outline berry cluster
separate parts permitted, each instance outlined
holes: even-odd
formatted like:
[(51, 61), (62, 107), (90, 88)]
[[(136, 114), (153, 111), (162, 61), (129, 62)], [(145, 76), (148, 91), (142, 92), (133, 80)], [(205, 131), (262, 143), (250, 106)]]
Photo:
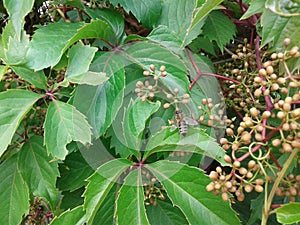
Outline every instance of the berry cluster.
[(165, 200), (165, 196), (163, 192), (165, 191), (164, 187), (158, 182), (156, 178), (147, 171), (146, 170), (142, 170), (143, 180), (144, 180), (143, 184), (144, 190), (144, 203), (145, 205), (149, 205), (151, 204), (155, 206), (157, 206), (157, 199), (164, 200)]
[[(239, 45), (236, 54), (232, 55), (233, 63), (226, 63), (225, 68), (219, 66), (219, 70), (226, 74), (226, 79), (222, 80), (224, 95), (228, 105), (233, 109), (235, 116), (225, 120), (227, 125), (225, 136), (219, 140), (222, 148), (227, 151), (224, 160), (232, 166), (231, 171), (223, 171), (221, 167), (217, 167), (216, 171), (212, 171), (209, 176), (213, 182), (207, 185), (207, 190), (216, 194), (222, 193), (222, 198), (228, 201), (230, 192), (235, 195), (238, 201), (243, 201), (246, 193), (253, 191), (260, 192), (264, 191), (264, 186), (271, 182), (274, 184), (272, 188), (277, 196), (291, 196), (290, 200), (295, 200), (295, 196), (299, 196), (299, 183), (300, 175), (292, 174), (285, 177), (285, 171), (292, 166), (290, 158), (298, 161), (300, 146), (300, 110), (298, 106), (300, 102), (300, 76), (293, 70), (289, 70), (289, 60), (300, 57), (298, 46), (289, 48), (290, 40), (285, 38), (284, 43), (285, 51), (271, 54), (264, 53), (265, 57), (261, 60), (260, 56), (262, 52), (258, 49), (252, 50), (246, 39), (244, 44)], [(283, 162), (278, 160), (282, 154), (286, 154), (287, 161)], [(239, 68), (229, 69), (236, 66)], [(270, 199), (272, 202), (273, 195)]]

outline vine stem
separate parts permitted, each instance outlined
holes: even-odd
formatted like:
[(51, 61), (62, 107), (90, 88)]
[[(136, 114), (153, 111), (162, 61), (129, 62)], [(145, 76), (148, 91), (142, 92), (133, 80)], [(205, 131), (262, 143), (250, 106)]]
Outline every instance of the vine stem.
[(280, 182), (286, 173), (287, 170), (290, 166), (292, 162), (296, 155), (300, 152), (300, 148), (295, 148), (293, 152), (290, 155), (286, 162), (285, 162), (283, 167), (275, 181), (270, 193), (264, 206), (262, 216), (262, 220), (261, 225), (266, 225), (269, 215), (269, 213), (274, 196), (275, 196), (276, 190), (278, 187), (280, 183)]
[(202, 76), (210, 76), (218, 78), (225, 80), (228, 80), (234, 83), (239, 84), (240, 82), (231, 78), (222, 76), (223, 75), (208, 73), (203, 73), (199, 68), (193, 58), (190, 50), (188, 48), (187, 50), (187, 54), (195, 70), (197, 75), (196, 76), (192, 82), (190, 84), (188, 88), (189, 92), (192, 88), (200, 78)]

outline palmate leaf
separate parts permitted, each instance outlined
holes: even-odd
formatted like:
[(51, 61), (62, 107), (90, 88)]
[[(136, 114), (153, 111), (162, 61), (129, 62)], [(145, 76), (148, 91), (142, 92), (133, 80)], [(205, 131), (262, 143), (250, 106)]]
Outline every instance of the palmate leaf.
[(201, 29), (204, 23), (206, 15), (212, 10), (219, 4), (223, 1), (222, 0), (216, 1), (190, 0), (192, 1), (176, 0), (166, 0), (163, 5), (162, 12), (159, 24), (164, 25), (168, 27), (170, 31), (172, 31), (177, 34), (178, 38), (182, 42), (181, 47), (182, 49), (186, 46), (202, 32)]
[(263, 28), (262, 33), (262, 41), (261, 45), (264, 46), (272, 41), (271, 46), (275, 47), (278, 51), (282, 50), (284, 46), (283, 47), (283, 42), (285, 38), (290, 38), (291, 42), (290, 46), (296, 46), (300, 47), (300, 41), (298, 37), (300, 36), (300, 29), (298, 29), (300, 25), (300, 22), (299, 17), (287, 17), (281, 16), (272, 12), (271, 10), (267, 9), (265, 9), (262, 15), (261, 20), (261, 24)]
[(74, 209), (63, 212), (60, 216), (54, 218), (50, 224), (51, 225), (60, 225), (65, 224), (80, 225), (84, 225), (86, 221), (85, 215), (83, 210), (83, 206), (79, 206), (75, 208)]
[(168, 152), (175, 151), (179, 151), (192, 152), (200, 154), (206, 155), (218, 161), (223, 165), (228, 164), (224, 160), (225, 151), (224, 151), (213, 138), (209, 137), (203, 130), (195, 128), (189, 127), (186, 137), (182, 137), (178, 130), (172, 131), (171, 132), (169, 127), (156, 134), (151, 138), (147, 144), (143, 158), (145, 159), (154, 153), (163, 152), (170, 151)]
[(211, 42), (216, 40), (217, 45), (222, 52), (223, 52), (223, 47), (232, 39), (236, 32), (236, 28), (229, 18), (219, 11), (212, 11), (207, 17), (207, 18), (203, 27), (203, 32), (204, 36), (208, 37)]
[(263, 0), (252, 0), (250, 3), (250, 5), (246, 12), (245, 12), (241, 18), (241, 20), (246, 19), (253, 15), (258, 13), (262, 13), (264, 9), (265, 3), (267, 1)]
[(160, 0), (145, 0), (141, 1), (129, 0), (110, 0), (110, 4), (111, 2), (115, 7), (119, 4), (129, 13), (130, 12), (142, 23), (144, 27), (151, 29), (155, 26), (158, 20), (161, 15), (162, 1)]
[(86, 8), (85, 10), (94, 20), (99, 19), (106, 21), (112, 28), (118, 40), (118, 42), (114, 44), (119, 45), (122, 41), (122, 39), (126, 37), (124, 30), (125, 25), (123, 16), (118, 12), (115, 10), (109, 8), (95, 9)]
[(156, 207), (152, 204), (146, 207), (147, 216), (150, 222), (150, 224), (155, 225), (177, 225), (175, 224), (182, 225), (188, 225), (188, 223), (184, 215), (180, 210), (179, 208), (173, 206), (171, 202), (168, 200), (161, 201), (163, 200), (156, 199), (157, 203)]
[(107, 128), (110, 126), (122, 104), (123, 100), (125, 84), (125, 76), (124, 65), (118, 54), (111, 53), (101, 55), (96, 55), (96, 56), (91, 66), (91, 71), (100, 72), (104, 72), (110, 78), (105, 82), (98, 86), (94, 86), (82, 85), (78, 86), (73, 96), (72, 103), (75, 107), (85, 115), (86, 115), (90, 124), (93, 128), (93, 133), (95, 137), (99, 137), (105, 133)]
[(127, 109), (125, 109), (123, 120), (120, 124), (122, 124), (122, 130), (124, 135), (124, 139), (127, 147), (134, 150), (139, 152), (142, 142), (143, 137), (142, 136), (144, 132), (146, 120), (148, 120), (150, 116), (158, 110), (160, 106), (160, 102), (157, 102), (153, 103), (148, 101), (142, 102), (140, 98), (135, 99), (137, 100), (132, 100), (129, 104)]
[(29, 37), (24, 31), (22, 32), (19, 40), (14, 29), (11, 21), (5, 26), (2, 35), (2, 41), (3, 53), (0, 57), (4, 62), (6, 64), (11, 67), (18, 76), (27, 81), (31, 83), (37, 87), (45, 90), (47, 86), (46, 78), (43, 71), (39, 71), (35, 72), (33, 70), (26, 67), (22, 65), (26, 56), (29, 41)]
[(282, 16), (300, 16), (300, 2), (298, 1), (285, 1), (271, 0), (267, 0), (265, 6), (275, 13)]
[(91, 130), (90, 126), (86, 120), (85, 116), (78, 111), (75, 107), (69, 104), (54, 100), (50, 104), (48, 108), (45, 121), (44, 126), (45, 133), (44, 140), (48, 153), (50, 153), (55, 157), (59, 159), (64, 159), (68, 152), (65, 146), (72, 141), (78, 141), (85, 145), (91, 143)]
[(58, 186), (60, 190), (65, 191), (67, 190), (74, 191), (88, 183), (84, 180), (91, 175), (94, 171), (91, 166), (87, 163), (84, 157), (82, 156), (80, 151), (75, 151), (77, 152), (73, 152), (67, 156), (63, 164), (60, 165), (60, 178), (58, 178), (57, 183)]
[(18, 225), (21, 223), (22, 217), (24, 214), (28, 213), (29, 209), (29, 191), (27, 185), (23, 179), (20, 171), (18, 165), (18, 155), (16, 154), (5, 161), (0, 165), (0, 191), (1, 189), (0, 196), (1, 205), (0, 216), (0, 224), (14, 225)]
[(46, 90), (47, 86), (47, 82), (46, 77), (43, 70), (39, 71), (33, 71), (33, 70), (23, 66), (11, 66), (11, 67), (18, 76), (32, 84), (38, 88), (45, 90)]
[(162, 184), (166, 190), (168, 196), (174, 205), (178, 206), (185, 215), (189, 223), (189, 224), (222, 225), (231, 225), (240, 224), (237, 216), (231, 208), (228, 202), (224, 202), (220, 197), (207, 192), (205, 188), (210, 181), (210, 180), (202, 171), (197, 168), (188, 166), (180, 163), (162, 160), (155, 163), (146, 165), (146, 168), (150, 170), (153, 174)]
[(102, 225), (109, 224), (114, 224), (115, 219), (114, 216), (116, 199), (117, 197), (116, 192), (116, 188), (118, 184), (115, 184), (107, 195), (103, 202), (103, 203), (100, 208), (96, 214), (94, 219), (92, 225), (97, 225), (104, 224)]
[(123, 53), (125, 58), (128, 58), (129, 63), (134, 63), (139, 65), (145, 70), (149, 70), (149, 65), (154, 64), (158, 70), (163, 64), (165, 66), (168, 73), (168, 75), (160, 78), (161, 82), (170, 90), (174, 90), (175, 88), (179, 88), (179, 93), (182, 94), (187, 92), (187, 88), (189, 84), (189, 81), (187, 77), (187, 69), (186, 67), (179, 57), (169, 50), (155, 43), (147, 42), (138, 42), (134, 44), (124, 47), (124, 52)]
[(88, 179), (89, 184), (88, 184), (84, 193), (85, 200), (84, 203), (84, 208), (86, 211), (86, 216), (89, 224), (92, 222), (98, 210), (104, 202), (105, 199), (108, 194), (113, 186), (117, 181), (120, 175), (129, 167), (133, 165), (133, 163), (126, 159), (116, 159), (106, 163), (99, 167), (95, 173), (91, 176)]
[(141, 169), (139, 168), (130, 173), (125, 179), (124, 183), (120, 189), (119, 194), (117, 201), (117, 211), (116, 209), (117, 220), (119, 225), (150, 225), (146, 214), (144, 202), (144, 192), (142, 182), (142, 178)]
[(50, 66), (52, 67), (56, 65), (60, 60), (64, 52), (73, 44), (79, 40), (83, 39), (94, 38), (99, 38), (113, 42), (116, 38), (114, 33), (112, 29), (106, 22), (99, 20), (95, 20), (90, 23), (85, 24), (81, 23), (51, 23), (46, 26), (39, 28), (35, 33), (30, 43), (26, 58), (27, 66), (32, 69), (36, 70), (40, 70), (46, 68)]
[(24, 23), (24, 19), (26, 15), (30, 12), (33, 6), (34, 2), (34, 0), (25, 0), (21, 1), (17, 0), (4, 0), (4, 5), (10, 17), (10, 20), (12, 20), (12, 23), (17, 35), (18, 39), (20, 39), (21, 31), (23, 27)]
[(58, 192), (56, 188), (56, 179), (59, 175), (58, 166), (58, 162), (49, 162), (53, 159), (47, 155), (47, 152), (43, 144), (43, 138), (39, 136), (32, 136), (30, 140), (23, 145), (20, 152), (19, 161), (19, 166), (23, 177), (29, 187), (30, 193), (32, 193), (34, 196), (41, 197), (50, 202), (52, 209), (56, 209), (55, 208), (58, 198)]
[(279, 208), (276, 209), (276, 216), (278, 221), (283, 224), (291, 224), (300, 222), (300, 203), (298, 202), (290, 202), (292, 203), (285, 204)]
[(43, 96), (29, 91), (21, 90), (11, 90), (13, 89), (0, 93), (0, 157), (3, 153), (7, 147), (10, 143), (15, 132), (22, 119), (30, 109), (37, 100)]
[(105, 73), (100, 72), (98, 73), (89, 71), (89, 67), (93, 59), (95, 54), (98, 49), (94, 47), (86, 46), (83, 45), (79, 43), (74, 46), (69, 50), (68, 55), (69, 61), (66, 73), (66, 79), (70, 81), (70, 82), (82, 84), (97, 85), (101, 84), (107, 80), (108, 78)]

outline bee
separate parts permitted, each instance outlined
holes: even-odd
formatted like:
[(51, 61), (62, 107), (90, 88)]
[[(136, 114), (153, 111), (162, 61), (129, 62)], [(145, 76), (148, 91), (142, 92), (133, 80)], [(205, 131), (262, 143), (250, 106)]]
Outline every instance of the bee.
[(198, 122), (190, 118), (187, 118), (184, 114), (182, 110), (177, 108), (175, 111), (175, 117), (177, 125), (179, 132), (182, 136), (185, 136), (187, 134), (188, 130), (188, 125), (198, 125)]

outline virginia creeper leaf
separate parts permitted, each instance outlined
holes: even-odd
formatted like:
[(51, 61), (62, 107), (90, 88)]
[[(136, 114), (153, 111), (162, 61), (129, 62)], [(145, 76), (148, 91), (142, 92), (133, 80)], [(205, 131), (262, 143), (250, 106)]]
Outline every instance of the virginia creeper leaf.
[(219, 146), (217, 142), (206, 134), (205, 131), (195, 128), (189, 127), (186, 137), (182, 137), (178, 130), (170, 131), (170, 128), (163, 129), (161, 132), (159, 132), (152, 137), (147, 144), (144, 155), (144, 159), (154, 153), (160, 152), (171, 151), (178, 151), (193, 152), (206, 155), (220, 162), (221, 164), (226, 165), (224, 158), (225, 153), (223, 149)]
[(79, 206), (71, 210), (68, 210), (64, 212), (59, 216), (54, 218), (50, 224), (51, 225), (60, 225), (65, 224), (80, 225), (84, 225), (86, 221), (85, 215), (83, 210), (83, 206)]
[(300, 222), (300, 203), (298, 202), (291, 202), (287, 204), (285, 204), (279, 208), (276, 209), (276, 216), (278, 221), (283, 224), (291, 224)]
[(57, 203), (58, 197), (58, 193), (56, 187), (56, 179), (59, 175), (58, 166), (58, 162), (49, 162), (53, 159), (47, 155), (47, 152), (43, 144), (43, 138), (39, 136), (32, 136), (30, 140), (23, 145), (21, 151), (20, 150), (19, 163), (20, 169), (22, 172), (23, 177), (29, 187), (30, 193), (33, 193), (34, 196), (41, 197), (50, 202), (52, 209), (55, 209)]
[(22, 119), (30, 109), (37, 100), (43, 96), (29, 91), (21, 90), (11, 90), (13, 89), (0, 93), (0, 151), (0, 157), (3, 153), (7, 147), (10, 143), (15, 132)]
[(200, 169), (176, 162), (173, 162), (162, 160), (155, 163), (147, 165), (146, 166), (162, 184), (166, 190), (168, 196), (174, 205), (178, 206), (185, 215), (190, 224), (221, 225), (229, 225), (240, 224), (238, 218), (227, 202), (224, 202), (220, 197), (207, 192), (205, 188), (210, 181), (210, 180)]
[(112, 53), (110, 54), (98, 55), (94, 61), (91, 66), (91, 71), (100, 72), (104, 72), (110, 78), (105, 82), (97, 87), (93, 86), (81, 85), (77, 88), (73, 98), (73, 105), (80, 111), (87, 116), (89, 122), (93, 128), (93, 132), (96, 137), (103, 135), (108, 127), (110, 126), (123, 102), (123, 98), (125, 85), (125, 75), (124, 66), (121, 60), (117, 56)]
[(158, 27), (154, 28), (151, 32), (147, 37), (150, 40), (154, 42), (158, 43), (163, 46), (171, 50), (176, 53), (180, 53), (181, 48), (183, 44), (176, 33), (168, 28), (167, 26), (163, 25), (159, 25)]
[(157, 44), (148, 42), (138, 42), (133, 45), (127, 46), (125, 50), (124, 56), (128, 58), (128, 60), (141, 66), (145, 70), (149, 70), (149, 65), (154, 64), (158, 70), (163, 64), (165, 66), (168, 73), (168, 75), (160, 78), (161, 82), (170, 90), (175, 90), (173, 89), (178, 88), (180, 92), (186, 93), (189, 82), (187, 76), (187, 69), (179, 57), (172, 52), (165, 48)]
[(16, 153), (15, 155), (3, 162), (0, 166), (0, 191), (1, 189), (0, 196), (1, 205), (0, 216), (0, 224), (15, 225), (19, 225), (22, 220), (22, 216), (28, 212), (29, 208), (29, 191), (27, 185), (23, 179), (20, 171), (18, 167), (18, 156)]
[(107, 195), (103, 203), (100, 208), (96, 214), (94, 219), (92, 225), (107, 224), (114, 224), (115, 219), (114, 217), (115, 207), (116, 197), (117, 197), (116, 193), (116, 189), (117, 185), (114, 185), (110, 191)]
[(55, 157), (59, 159), (64, 159), (68, 152), (65, 146), (72, 141), (78, 141), (85, 145), (86, 144), (91, 143), (91, 131), (90, 126), (86, 120), (85, 116), (78, 111), (75, 107), (69, 104), (54, 100), (55, 101), (51, 102), (48, 108), (44, 125), (45, 135), (44, 140), (48, 153), (50, 153)]
[(195, 1), (173, 0), (166, 0), (163, 5), (162, 12), (162, 16), (161, 16), (159, 24), (167, 26), (170, 30), (176, 33), (181, 41), (182, 41), (181, 48), (183, 48), (186, 46), (202, 32), (201, 29), (204, 23), (206, 15), (218, 5), (223, 0), (213, 1)]
[(203, 32), (204, 36), (208, 37), (211, 42), (215, 40), (220, 50), (223, 52), (223, 47), (232, 39), (235, 34), (236, 30), (235, 26), (228, 17), (223, 14), (222, 12), (218, 11), (212, 11), (207, 17), (207, 18), (203, 27)]
[(85, 179), (93, 173), (94, 171), (91, 167), (85, 160), (82, 155), (80, 151), (75, 151), (77, 152), (73, 152), (67, 156), (64, 162), (64, 164), (60, 165), (60, 173), (61, 175), (57, 182), (59, 189), (63, 191), (68, 190), (73, 191), (85, 185), (86, 183)]
[(142, 178), (141, 169), (136, 169), (129, 174), (125, 179), (124, 183), (120, 189), (119, 194), (117, 201), (117, 208), (116, 212), (118, 224), (121, 225), (150, 225), (146, 214), (144, 200), (144, 191), (142, 182)]
[(0, 65), (0, 82), (2, 78), (8, 68), (8, 66)]
[[(15, 33), (9, 35), (8, 37), (7, 48), (4, 49), (4, 55), (5, 55), (4, 59), (3, 59), (6, 64), (13, 65), (19, 65), (24, 62), (26, 55), (28, 49), (29, 37), (30, 36), (26, 35), (25, 31), (22, 31), (18, 38)], [(10, 24), (9, 22), (8, 27)]]
[[(200, 22), (217, 6), (222, 2), (225, 0), (216, 0), (214, 1), (208, 1), (202, 2), (204, 1), (199, 1), (198, 4), (198, 6), (194, 13), (194, 15), (192, 23), (192, 28), (198, 24)], [(200, 6), (199, 7), (199, 2), (200, 2)]]
[(70, 49), (68, 53), (69, 61), (66, 73), (66, 79), (74, 83), (85, 84), (93, 85), (97, 85), (101, 84), (108, 79), (105, 74), (105, 73), (100, 72), (98, 73), (89, 71), (89, 67), (93, 59), (95, 54), (98, 49), (94, 47), (86, 46), (85, 46), (81, 44), (77, 44)]
[(117, 38), (119, 43), (115, 43), (114, 45), (120, 45), (120, 43), (125, 36), (124, 28), (125, 26), (124, 19), (122, 15), (118, 12), (114, 10), (108, 8), (98, 9), (94, 9), (86, 8), (86, 11), (94, 20), (99, 19), (103, 20), (109, 24), (112, 28), (114, 33)]
[(261, 21), (263, 29), (262, 32), (262, 41), (261, 46), (263, 46), (272, 41), (273, 41), (272, 46), (273, 46), (278, 50), (282, 50), (283, 48), (283, 42), (285, 38), (290, 38), (291, 42), (290, 46), (296, 46), (300, 47), (300, 39), (299, 41), (300, 29), (297, 28), (300, 26), (300, 22), (299, 17), (284, 17), (274, 13), (270, 10), (266, 9), (262, 15)]
[(148, 118), (154, 113), (158, 110), (160, 106), (160, 102), (153, 103), (148, 101), (142, 102), (140, 98), (137, 98), (135, 101), (131, 100), (129, 104), (127, 109), (125, 110), (124, 115), (123, 121), (121, 122), (126, 146), (136, 151), (140, 151), (140, 149), (142, 142), (143, 136), (142, 136), (145, 130), (145, 123)]
[(85, 200), (84, 204), (84, 208), (86, 211), (86, 216), (90, 224), (93, 220), (97, 212), (100, 207), (113, 186), (117, 181), (118, 177), (130, 166), (134, 164), (126, 159), (116, 159), (106, 163), (99, 167), (95, 173), (91, 176), (88, 179), (89, 184), (88, 184), (84, 193)]
[(56, 65), (59, 61), (61, 57), (64, 52), (65, 48), (69, 43), (69, 41), (83, 24), (81, 23), (51, 23), (46, 26), (41, 27), (36, 30), (29, 45), (29, 48), (27, 54), (27, 66), (32, 69), (36, 70), (40, 70), (48, 67)]
[(12, 20), (12, 23), (17, 35), (18, 39), (20, 39), (21, 31), (23, 29), (24, 21), (25, 16), (30, 12), (33, 6), (34, 2), (34, 0), (25, 0), (21, 1), (17, 0), (4, 0), (4, 5), (10, 17), (10, 20)]
[(260, 13), (262, 13), (264, 9), (266, 0), (252, 0), (250, 3), (250, 5), (246, 12), (243, 15), (240, 19), (243, 20), (248, 18), (255, 14)]
[(141, 1), (129, 0), (110, 0), (111, 3), (116, 7), (119, 3), (128, 13), (130, 12), (142, 23), (144, 27), (151, 29), (156, 25), (158, 19), (161, 14), (162, 3), (161, 0), (145, 0)]
[(41, 89), (46, 90), (47, 86), (47, 81), (44, 73), (43, 70), (39, 71), (33, 71), (33, 70), (23, 66), (11, 66), (11, 67), (18, 76), (32, 84)]
[(273, 12), (279, 15), (284, 16), (300, 16), (300, 2), (298, 1), (292, 1), (284, 0), (286, 1), (272, 0), (267, 0), (266, 3), (266, 8), (268, 8)]
[(157, 203), (155, 207), (152, 203), (148, 206), (146, 206), (147, 216), (150, 222), (150, 224), (161, 225), (172, 225), (177, 224), (184, 225), (188, 225), (188, 223), (184, 215), (180, 210), (179, 208), (173, 206), (171, 202), (166, 200), (161, 201), (163, 200), (156, 199)]
[(74, 43), (81, 39), (96, 38), (103, 39), (109, 41), (114, 41), (116, 37), (115, 37), (112, 29), (106, 22), (99, 20), (95, 20), (90, 23), (85, 24), (81, 23), (52, 23), (38, 29), (33, 36), (32, 40), (29, 45), (29, 48), (26, 59), (27, 61), (27, 66), (35, 70), (40, 70), (46, 68), (50, 66), (52, 67), (56, 65), (60, 60), (64, 52)]

